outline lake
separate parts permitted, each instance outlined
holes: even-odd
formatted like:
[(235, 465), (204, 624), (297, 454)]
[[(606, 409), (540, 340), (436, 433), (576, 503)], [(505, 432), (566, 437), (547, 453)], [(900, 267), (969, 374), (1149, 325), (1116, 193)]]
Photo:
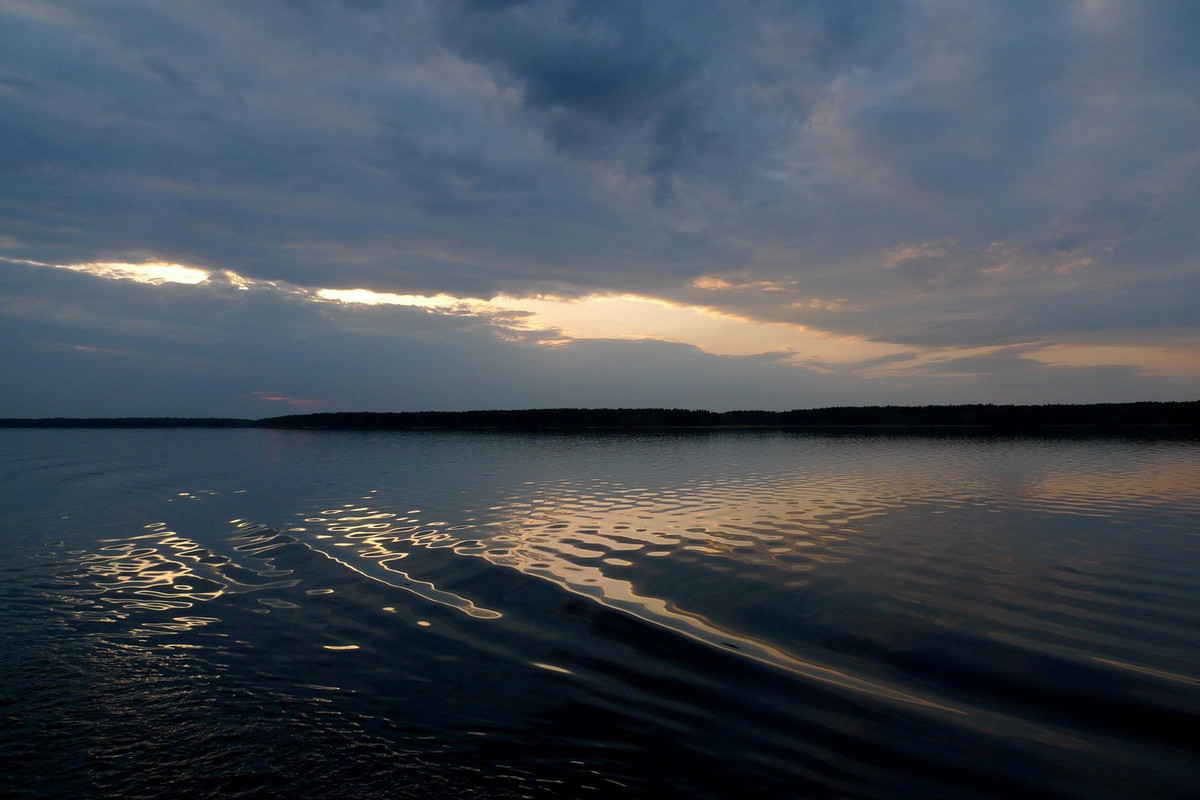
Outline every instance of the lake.
[(12, 797), (295, 797), (1066, 798), (1195, 797), (1200, 769), (1200, 444), (1193, 440), (796, 434), (776, 431), (555, 434), (168, 430), (0, 430), (0, 783)]

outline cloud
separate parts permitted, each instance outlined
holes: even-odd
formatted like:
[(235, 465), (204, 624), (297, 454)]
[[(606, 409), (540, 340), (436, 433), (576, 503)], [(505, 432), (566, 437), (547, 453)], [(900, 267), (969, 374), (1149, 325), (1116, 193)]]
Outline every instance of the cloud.
[(562, 406), (675, 405), (686, 395), (698, 405), (770, 404), (774, 397), (817, 392), (802, 372), (772, 359), (716, 357), (691, 346), (658, 341), (581, 340), (550, 347), (538, 336), (522, 337), (484, 313), (441, 312), (416, 306), (323, 302), (307, 294), (261, 284), (247, 289), (221, 283), (188, 285), (116, 281), (90, 274), (25, 266), (0, 272), (0, 367), (9, 378), (6, 416), (79, 415), (80, 391), (86, 391), (88, 415), (206, 415), (265, 416), (277, 404), (307, 404), (324, 409), (414, 410)]
[[(433, 325), (421, 344), (451, 361), (476, 364), (452, 344), (513, 361), (525, 379), (553, 362), (529, 341), (496, 344), (517, 329), (495, 317), (452, 318), (408, 309), (341, 309), (246, 286), (267, 281), (309, 291), (366, 291), (475, 304), (509, 298), (632, 296), (779, 327), (781, 352), (794, 332), (874, 343), (885, 353), (1087, 343), (1114, 348), (1157, 332), (1174, 342), (1197, 342), (1197, 214), (1200, 210), (1200, 58), (1192, 40), (1198, 13), (1187, 4), (858, 2), (752, 3), (529, 0), (519, 2), (274, 3), (6, 0), (0, 6), (0, 249), (11, 313), (38, 336), (84, 317), (113, 340), (76, 343), (145, 356), (144, 379), (163, 367), (150, 343), (179, 336), (226, 341), (225, 371), (248, 373), (272, 360), (215, 326), (252, 336), (239, 317), (251, 304), (294, 335), (353, 317), (379, 326)], [(101, 298), (118, 291), (132, 307), (83, 302), (63, 275), (65, 296), (46, 295), (20, 262), (59, 265), (175, 265), (209, 274), (203, 292), (93, 285)], [(247, 389), (292, 397), (334, 397), (333, 383), (308, 391), (297, 361), (294, 386), (246, 383)], [(681, 349), (609, 345), (614, 353), (674, 352), (685, 365), (705, 360)], [(370, 358), (382, 328), (366, 339), (333, 337)], [(1035, 382), (1075, 373), (1061, 365), (1022, 373)], [(785, 406), (792, 375), (762, 380)], [(439, 372), (460, 395), (485, 386)], [(1128, 364), (1131, 396), (1144, 372)], [(497, 366), (488, 379), (516, 392)], [(601, 353), (577, 342), (562, 352)]]
[(1138, 367), (1127, 364), (1104, 364), (1072, 367), (1052, 366), (1038, 359), (1039, 345), (1000, 348), (987, 352), (943, 359), (927, 363), (913, 370), (914, 377), (923, 374), (934, 382), (950, 385), (964, 379), (976, 382), (975, 396), (985, 398), (989, 394), (1005, 398), (1009, 402), (1036, 404), (1060, 402), (1078, 402), (1081, 391), (1098, 402), (1119, 402), (1130, 397), (1131, 387), (1136, 386), (1146, 399), (1157, 400), (1179, 396), (1190, 384), (1190, 380), (1147, 378)]

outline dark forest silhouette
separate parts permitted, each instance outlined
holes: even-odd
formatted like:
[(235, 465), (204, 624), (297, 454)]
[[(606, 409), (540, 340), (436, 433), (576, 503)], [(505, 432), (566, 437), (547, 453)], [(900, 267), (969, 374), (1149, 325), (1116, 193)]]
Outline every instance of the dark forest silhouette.
[(163, 417), (0, 419), (0, 427), (45, 428), (262, 428), (344, 430), (492, 430), (537, 431), (761, 428), (838, 430), (843, 429), (887, 429), (1043, 432), (1050, 430), (1120, 429), (1125, 430), (1168, 429), (1189, 435), (1200, 431), (1200, 401), (1081, 404), (1017, 405), (970, 404), (966, 405), (838, 407), (775, 412), (755, 410), (720, 412), (685, 409), (643, 408), (592, 409), (572, 408), (505, 410), (393, 412), (337, 412), (279, 416), (256, 420), (223, 418), (175, 418)]

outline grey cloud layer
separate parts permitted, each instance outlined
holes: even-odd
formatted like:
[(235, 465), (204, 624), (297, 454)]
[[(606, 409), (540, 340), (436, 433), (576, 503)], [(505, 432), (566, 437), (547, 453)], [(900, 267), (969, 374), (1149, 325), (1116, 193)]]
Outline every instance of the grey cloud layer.
[[(1110, 331), (1194, 332), (1200, 285), (1196, 225), (1200, 203), (1200, 6), (1178, 2), (706, 2), (543, 0), (504, 2), (31, 2), (0, 0), (0, 256), (49, 263), (161, 259), (301, 285), (491, 298), (495, 294), (633, 292), (890, 342), (934, 346), (1015, 344)], [(692, 282), (711, 275), (743, 288), (699, 290)]]

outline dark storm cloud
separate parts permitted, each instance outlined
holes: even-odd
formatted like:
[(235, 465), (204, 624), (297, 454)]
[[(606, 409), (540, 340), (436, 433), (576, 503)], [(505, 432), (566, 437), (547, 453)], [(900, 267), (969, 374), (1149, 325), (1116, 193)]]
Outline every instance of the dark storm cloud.
[(439, 6), (443, 36), (461, 56), (490, 68), (499, 80), (513, 83), (520, 90), (524, 121), (535, 126), (559, 151), (648, 180), (660, 206), (684, 189), (713, 191), (714, 177), (733, 202), (743, 202), (747, 173), (767, 168), (827, 92), (827, 82), (841, 72), (879, 61), (897, 42), (894, 33), (897, 15), (881, 4), (757, 4), (751, 13), (718, 3), (578, 0), (574, 2), (531, 2), (507, 4), (446, 3)]
[[(687, 51), (679, 30), (677, 13), (657, 20), (650, 6), (636, 2), (579, 2), (571, 3), (524, 3), (502, 8), (484, 4), (442, 5), (442, 32), (463, 56), (489, 66), (520, 87), (521, 104), (558, 150), (593, 158), (641, 158), (623, 166), (661, 177), (673, 167), (702, 151), (713, 135), (705, 129), (692, 87), (699, 81), (700, 60)], [(669, 191), (665, 183), (659, 184), (659, 195)]]

